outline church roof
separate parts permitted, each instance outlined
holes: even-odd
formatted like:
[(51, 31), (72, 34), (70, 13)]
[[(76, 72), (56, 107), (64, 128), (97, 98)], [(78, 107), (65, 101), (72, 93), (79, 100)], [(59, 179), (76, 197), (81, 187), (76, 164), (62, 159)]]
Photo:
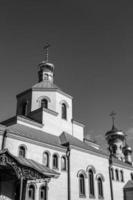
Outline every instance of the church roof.
[(7, 133), (11, 133), (16, 135), (30, 139), (32, 139), (32, 140), (44, 143), (55, 146), (63, 148), (61, 144), (60, 143), (59, 137), (52, 135), (43, 131), (38, 130), (30, 127), (19, 124), (14, 124), (12, 125), (7, 127)]
[(107, 155), (107, 153), (101, 148), (98, 149), (87, 144), (88, 143), (83, 142), (69, 134), (65, 132), (63, 132), (60, 136), (61, 143), (65, 145), (65, 144), (69, 143), (69, 144), (74, 146), (77, 147), (81, 148), (82, 149), (89, 150), (93, 152), (98, 153), (105, 155)]
[(7, 127), (7, 134), (9, 133), (14, 134), (18, 136), (24, 137), (31, 140), (36, 141), (47, 144), (53, 146), (58, 147), (63, 149), (67, 148), (64, 145), (64, 141), (67, 142), (69, 142), (70, 145), (86, 150), (90, 150), (90, 151), (104, 155), (108, 155), (107, 154), (103, 149), (97, 149), (91, 146), (90, 146), (84, 142), (83, 142), (78, 139), (67, 133), (63, 132), (59, 137), (48, 133), (43, 131), (38, 130), (30, 127), (19, 124), (14, 124)]
[(37, 89), (48, 88), (56, 89), (60, 89), (58, 86), (53, 83), (49, 81), (45, 80), (46, 81), (42, 81), (38, 83), (31, 87), (34, 89), (37, 88)]
[[(42, 178), (45, 177), (51, 177), (60, 176), (58, 175), (60, 174), (55, 171), (31, 159), (29, 159), (22, 157), (18, 157), (11, 154), (8, 150), (9, 149), (4, 149), (0, 151), (0, 154), (1, 162), (5, 162), (4, 165), (4, 166), (10, 162), (11, 162), (10, 164), (12, 167), (12, 162), (13, 164), (15, 160), (17, 166), (21, 166), (22, 169), (24, 166), (24, 170), (25, 172), (25, 167), (31, 171), (31, 172), (33, 176), (34, 172), (34, 171), (39, 173), (42, 177)], [(34, 178), (36, 178), (34, 174), (33, 179)], [(9, 161), (7, 161), (8, 159), (9, 157)], [(10, 159), (11, 158), (13, 159)]]
[(133, 181), (131, 180), (129, 180), (124, 187), (124, 189), (127, 189), (132, 188), (133, 190)]

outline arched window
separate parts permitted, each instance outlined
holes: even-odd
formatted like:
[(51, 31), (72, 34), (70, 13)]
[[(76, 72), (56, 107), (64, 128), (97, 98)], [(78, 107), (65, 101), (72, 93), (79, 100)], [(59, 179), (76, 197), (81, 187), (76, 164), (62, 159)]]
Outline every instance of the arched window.
[(20, 146), (19, 149), (19, 155), (20, 157), (24, 157), (25, 159), (26, 153), (26, 147), (24, 146)]
[(67, 119), (67, 108), (65, 103), (62, 103), (62, 119)]
[(118, 169), (115, 169), (116, 179), (118, 182), (119, 180), (119, 176)]
[(97, 179), (98, 183), (98, 196), (99, 198), (103, 198), (103, 183), (101, 177), (100, 177)]
[(66, 158), (67, 157), (63, 156), (61, 158), (61, 169), (65, 171), (66, 169)]
[(89, 190), (90, 196), (94, 197), (95, 193), (94, 192), (94, 175), (92, 169), (90, 169), (89, 172)]
[(124, 182), (124, 175), (122, 170), (120, 170), (120, 174), (121, 182)]
[(131, 180), (133, 180), (133, 173), (131, 173)]
[(113, 181), (114, 179), (114, 170), (115, 169), (111, 168), (111, 177)]
[(53, 156), (53, 167), (54, 169), (58, 169), (58, 156), (59, 155), (55, 154)]
[(28, 194), (29, 200), (35, 200), (35, 187), (32, 185), (30, 185), (28, 190)]
[(49, 167), (49, 157), (50, 157), (48, 152), (44, 152), (43, 155), (43, 164), (47, 167)]
[(81, 196), (85, 196), (85, 179), (83, 174), (80, 174), (79, 177), (79, 195)]
[(45, 186), (41, 186), (40, 189), (40, 200), (47, 200), (47, 187)]
[(44, 99), (41, 100), (41, 107), (42, 107), (47, 109), (48, 107), (48, 100), (44, 98)]
[(28, 101), (24, 102), (22, 104), (22, 115), (25, 115), (23, 116), (27, 115), (28, 102)]

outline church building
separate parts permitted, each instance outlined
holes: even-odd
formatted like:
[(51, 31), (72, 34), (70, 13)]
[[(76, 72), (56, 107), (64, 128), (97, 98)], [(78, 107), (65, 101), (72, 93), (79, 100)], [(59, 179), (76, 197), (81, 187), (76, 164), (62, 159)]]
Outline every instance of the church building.
[(92, 139), (86, 136), (83, 124), (74, 120), (73, 111), (73, 97), (61, 90), (54, 82), (55, 67), (47, 59), (39, 64), (38, 77), (38, 82), (30, 88), (17, 95), (16, 115), (0, 123), (0, 199), (9, 200), (91, 200), (129, 200), (133, 199), (133, 175), (132, 154), (132, 150), (128, 145), (126, 139), (126, 135), (123, 131), (116, 129), (114, 121), (114, 113), (112, 113), (113, 124), (111, 129), (104, 134), (108, 145), (107, 152), (103, 148)]

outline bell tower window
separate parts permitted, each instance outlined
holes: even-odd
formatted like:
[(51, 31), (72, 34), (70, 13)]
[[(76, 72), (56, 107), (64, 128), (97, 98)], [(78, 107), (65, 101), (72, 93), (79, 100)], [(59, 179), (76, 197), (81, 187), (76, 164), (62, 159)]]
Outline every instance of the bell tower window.
[(67, 108), (65, 103), (62, 103), (62, 119), (65, 119), (66, 121), (67, 117)]
[(48, 106), (48, 100), (46, 99), (42, 99), (41, 102), (41, 107), (46, 108), (47, 110)]

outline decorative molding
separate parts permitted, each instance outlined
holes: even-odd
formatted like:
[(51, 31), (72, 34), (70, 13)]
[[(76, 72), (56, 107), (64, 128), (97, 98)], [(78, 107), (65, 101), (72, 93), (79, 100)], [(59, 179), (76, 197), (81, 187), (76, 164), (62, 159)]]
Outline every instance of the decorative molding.
[(101, 179), (104, 183), (105, 179), (104, 176), (100, 173), (99, 172), (96, 176), (96, 180), (98, 180), (98, 178), (102, 178)]
[(77, 174), (77, 177), (81, 176), (79, 175), (82, 174), (84, 175), (84, 178), (87, 178), (87, 175), (85, 171), (86, 170), (80, 169)]
[(96, 171), (96, 170), (94, 166), (92, 165), (88, 165), (86, 169), (86, 173), (87, 172), (91, 169), (95, 175)]

